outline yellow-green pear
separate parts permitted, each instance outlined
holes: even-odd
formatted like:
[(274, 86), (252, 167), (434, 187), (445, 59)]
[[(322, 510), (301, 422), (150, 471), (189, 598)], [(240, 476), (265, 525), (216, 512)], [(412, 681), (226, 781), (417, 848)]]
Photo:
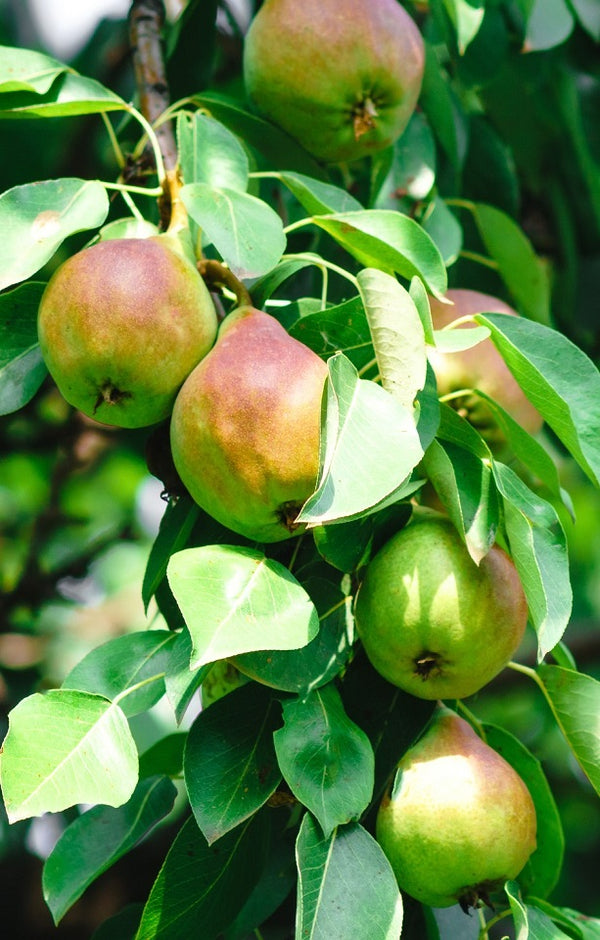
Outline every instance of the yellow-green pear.
[[(443, 396), (465, 389), (479, 389), (495, 400), (529, 433), (536, 434), (543, 424), (543, 418), (527, 398), (490, 338), (464, 351), (449, 353), (428, 347), (428, 357), (436, 376), (438, 395)], [(429, 298), (434, 329), (441, 330), (457, 319), (482, 313), (503, 313), (518, 317), (517, 312), (498, 298), (469, 289), (450, 289), (445, 296), (453, 305), (443, 303), (435, 298)], [(476, 394), (466, 394), (448, 402), (472, 424), (491, 445), (501, 446), (506, 442), (492, 411), (486, 401)], [(466, 323), (456, 328), (467, 328), (477, 324)]]
[(417, 518), (389, 539), (369, 563), (357, 594), (355, 612), (357, 630), (372, 665), (388, 681), (417, 697), (433, 700), (463, 698), (478, 691), (501, 671), (514, 654), (520, 643), (527, 623), (527, 603), (515, 565), (506, 553), (496, 544), (477, 566), (449, 518), (437, 513)]
[(152, 425), (168, 417), (182, 382), (212, 346), (217, 332), (216, 312), (208, 289), (192, 262), (179, 249), (179, 240), (167, 234), (157, 236), (101, 241), (71, 256), (53, 274), (43, 294), (38, 315), (38, 333), (43, 358), (63, 397), (73, 406), (102, 423), (130, 428)]
[(319, 467), (319, 442), (322, 395), (328, 366), (308, 347), (290, 336), (273, 316), (245, 305), (230, 313), (221, 324), (215, 345), (187, 379), (177, 397), (171, 420), (171, 446), (175, 468), (194, 500), (213, 517), (232, 530), (258, 542), (276, 542), (301, 532), (295, 521), (301, 507), (315, 488)]
[(399, 764), (392, 788), (383, 798), (376, 820), (376, 837), (394, 870), (400, 889), (417, 900), (436, 909), (459, 903), (465, 911), (481, 902), (490, 903), (490, 896), (506, 882), (518, 876), (536, 847), (536, 812), (531, 796), (523, 780), (509, 763), (480, 738), (466, 721), (447, 708), (438, 706), (424, 734), (405, 754)]
[(245, 39), (243, 61), (246, 90), (256, 109), (286, 131), (317, 159), (327, 163), (351, 161), (391, 145), (401, 134), (413, 113), (420, 91), (424, 67), (424, 46), (419, 30), (406, 10), (395, 0), (278, 0), (265, 0), (252, 22)]

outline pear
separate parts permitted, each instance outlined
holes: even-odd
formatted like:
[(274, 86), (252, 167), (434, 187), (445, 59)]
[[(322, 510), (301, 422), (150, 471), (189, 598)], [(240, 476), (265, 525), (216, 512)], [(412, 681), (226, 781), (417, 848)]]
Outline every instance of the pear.
[(296, 0), (265, 0), (252, 22), (245, 39), (243, 60), (245, 84), (249, 98), (257, 110), (286, 131), (321, 162), (334, 163), (351, 161), (391, 145), (401, 134), (413, 113), (420, 91), (424, 66), (424, 46), (418, 27), (397, 0)]
[[(428, 357), (436, 376), (438, 394), (442, 396), (463, 389), (479, 389), (495, 400), (529, 433), (536, 434), (543, 424), (543, 418), (527, 398), (490, 338), (469, 349), (453, 353), (445, 353), (433, 348), (428, 348)], [(430, 297), (431, 310), (434, 329), (440, 330), (458, 318), (488, 312), (519, 316), (516, 311), (499, 299), (489, 295), (466, 289), (450, 289), (445, 297), (453, 302), (452, 306)], [(500, 449), (505, 443), (505, 439), (492, 411), (484, 399), (472, 393), (450, 401), (451, 405), (477, 428), (490, 445)], [(474, 324), (463, 324), (466, 329)]]
[(527, 602), (514, 563), (499, 546), (494, 545), (478, 566), (472, 559), (451, 521), (442, 515), (431, 513), (417, 519), (391, 537), (370, 562), (358, 591), (355, 606), (356, 627), (372, 665), (388, 681), (414, 696), (426, 699), (459, 699), (474, 694), (502, 670), (519, 646), (527, 624)]
[(324, 362), (305, 345), (291, 337), (274, 317), (248, 305), (231, 312), (221, 324), (215, 346), (188, 377), (177, 397), (171, 420), (171, 448), (176, 469), (195, 502), (222, 524), (253, 541), (268, 542), (283, 540), (301, 531), (294, 521), (303, 503), (314, 490), (318, 474), (321, 403), (327, 368)]
[(507, 881), (517, 877), (536, 847), (536, 816), (534, 804), (525, 783), (509, 763), (477, 736), (469, 724), (449, 709), (439, 706), (424, 734), (405, 754), (400, 762), (392, 789), (383, 797), (376, 820), (376, 837), (391, 864), (401, 890), (424, 904), (438, 908), (460, 903), (466, 912), (480, 901), (490, 904), (490, 895)]
[(182, 382), (213, 345), (217, 330), (216, 312), (208, 290), (192, 262), (184, 255), (177, 238), (166, 234), (158, 236), (101, 241), (71, 256), (53, 274), (43, 294), (38, 315), (38, 335), (43, 358), (63, 397), (73, 406), (102, 423), (130, 428), (152, 425), (168, 417)]

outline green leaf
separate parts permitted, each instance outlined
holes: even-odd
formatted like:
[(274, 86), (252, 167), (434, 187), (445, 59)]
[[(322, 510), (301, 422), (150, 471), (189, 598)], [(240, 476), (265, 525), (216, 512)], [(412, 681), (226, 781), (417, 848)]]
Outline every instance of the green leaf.
[(393, 145), (391, 166), (383, 170), (386, 174), (375, 199), (375, 208), (399, 210), (407, 202), (424, 200), (429, 194), (435, 181), (436, 167), (436, 146), (432, 131), (426, 119), (421, 111), (415, 111), (402, 135)]
[(191, 669), (190, 662), (192, 651), (192, 643), (189, 631), (185, 629), (176, 635), (176, 639), (171, 651), (171, 656), (165, 679), (165, 685), (167, 698), (175, 714), (177, 722), (181, 722), (196, 692), (211, 669), (212, 664), (208, 663), (200, 668)]
[(454, 168), (459, 171), (464, 161), (468, 142), (466, 117), (462, 111), (458, 100), (437, 57), (435, 46), (426, 40), (425, 45), (426, 56), (424, 73), (420, 97), (420, 103), (433, 131)]
[(274, 732), (275, 749), (280, 768), (293, 794), (317, 817), (326, 838), (330, 835), (337, 825), (358, 819), (367, 806), (372, 796), (374, 777), (374, 756), (368, 737), (346, 714), (339, 694), (333, 684), (311, 691), (302, 701), (298, 698), (284, 701), (283, 706), (284, 727)]
[(27, 49), (19, 49), (8, 46), (0, 46), (0, 93), (20, 91), (28, 91), (42, 94), (48, 90), (58, 75), (69, 69), (65, 64), (55, 59), (38, 52)]
[(258, 936), (260, 926), (275, 912), (288, 896), (296, 883), (296, 873), (293, 842), (290, 837), (292, 830), (272, 844), (266, 865), (257, 884), (239, 913), (223, 934), (223, 940), (248, 940), (256, 930), (255, 936)]
[(279, 179), (291, 192), (306, 211), (312, 215), (317, 215), (350, 211), (363, 210), (363, 205), (346, 191), (328, 183), (324, 183), (309, 176), (297, 173), (284, 172), (279, 174)]
[(39, 117), (44, 118), (87, 115), (117, 110), (130, 110), (130, 106), (112, 91), (93, 79), (82, 76), (69, 70), (60, 74), (44, 94), (39, 94), (26, 91), (19, 91), (3, 94), (0, 98), (0, 118), (26, 118)]
[(303, 255), (294, 256), (280, 261), (275, 267), (252, 284), (250, 290), (254, 305), (261, 310), (266, 302), (282, 283), (304, 268), (319, 264), (321, 260), (319, 256), (307, 253)]
[(600, 42), (600, 7), (595, 0), (569, 0), (581, 25), (596, 42)]
[(499, 271), (518, 307), (527, 317), (544, 324), (548, 324), (550, 317), (550, 287), (547, 268), (536, 254), (529, 240), (520, 227), (505, 213), (493, 206), (478, 202), (473, 207), (474, 218), (482, 239), (490, 255), (498, 265)]
[(198, 506), (188, 497), (184, 497), (169, 503), (161, 519), (159, 531), (152, 546), (145, 571), (142, 589), (142, 596), (146, 611), (151, 599), (166, 575), (167, 567), (171, 555), (184, 548), (187, 542), (200, 511)]
[(273, 688), (305, 695), (312, 689), (326, 684), (340, 672), (348, 660), (352, 646), (347, 630), (347, 618), (346, 599), (337, 585), (322, 578), (310, 577), (304, 585), (319, 613), (320, 627), (317, 636), (304, 647), (297, 650), (275, 650), (252, 652), (233, 657), (230, 661), (244, 674)]
[(516, 738), (503, 728), (484, 723), (485, 742), (501, 755), (514, 768), (525, 783), (535, 804), (537, 823), (537, 847), (519, 876), (518, 880), (526, 896), (547, 897), (556, 885), (561, 872), (565, 845), (562, 824), (555, 800), (539, 760)]
[(119, 808), (96, 806), (83, 813), (65, 829), (44, 864), (42, 880), (44, 897), (56, 925), (91, 883), (139, 843), (172, 809), (177, 792), (171, 781), (164, 777), (152, 777), (140, 782), (128, 802)]
[(356, 296), (338, 305), (303, 315), (290, 326), (289, 331), (291, 335), (307, 345), (323, 358), (327, 358), (338, 351), (344, 352), (358, 370), (366, 366), (373, 360), (374, 355), (369, 326), (361, 298)]
[(0, 196), (0, 248), (3, 260), (0, 278), (0, 289), (30, 277), (48, 261), (65, 238), (74, 233), (101, 226), (108, 212), (109, 204), (104, 186), (99, 182), (71, 178), (31, 183), (9, 189)]
[(552, 505), (531, 491), (510, 468), (498, 462), (493, 462), (493, 473), (498, 490), (503, 499), (504, 521), (512, 558), (516, 566), (527, 599), (530, 619), (538, 635), (538, 655), (539, 661), (559, 642), (569, 622), (572, 606), (572, 594), (565, 532)]
[(445, 293), (447, 286), (446, 268), (437, 246), (420, 225), (411, 218), (396, 211), (374, 209), (317, 216), (313, 217), (314, 224), (326, 231), (355, 258), (365, 266), (396, 273), (409, 279), (416, 275), (422, 278), (431, 293), (438, 298)]
[(269, 817), (264, 814), (257, 814), (210, 847), (200, 831), (193, 816), (186, 821), (172, 844), (150, 893), (135, 940), (181, 940), (185, 937), (200, 937), (204, 940), (214, 940), (230, 924), (244, 904), (259, 878), (267, 860), (269, 849)]
[(598, 725), (598, 716), (600, 712), (600, 682), (591, 676), (557, 666), (541, 664), (536, 671), (543, 684), (548, 701), (556, 719), (573, 753), (595, 790), (600, 794), (600, 729)]
[(527, 933), (528, 940), (571, 940), (571, 934), (564, 933), (551, 917), (537, 908), (528, 904), (526, 908), (527, 913), (528, 935)]
[(185, 743), (187, 739), (187, 732), (176, 732), (166, 735), (158, 740), (140, 755), (139, 762), (139, 771), (140, 779), (153, 776), (158, 774), (167, 776), (172, 778), (181, 777), (183, 772), (183, 758)]
[(274, 792), (281, 779), (273, 744), (273, 733), (280, 724), (280, 707), (270, 691), (255, 683), (248, 683), (215, 702), (199, 714), (189, 731), (184, 758), (184, 777), (191, 807), (198, 825), (209, 845), (222, 837), (257, 811)]
[(446, 266), (451, 266), (458, 258), (463, 245), (463, 229), (455, 215), (440, 196), (436, 195), (430, 203), (421, 222), (422, 226), (437, 246)]
[(308, 812), (302, 821), (296, 844), (298, 875), (296, 938), (309, 937), (313, 940), (330, 940), (334, 938), (367, 937), (371, 940), (398, 940), (402, 930), (403, 909), (401, 896), (390, 865), (378, 844), (368, 832), (358, 824), (350, 824), (339, 828), (327, 838), (321, 834)]
[(424, 330), (416, 307), (408, 291), (393, 277), (377, 269), (363, 269), (357, 276), (358, 285), (369, 325), (383, 387), (405, 407), (412, 408), (417, 394), (425, 385), (427, 365)]
[(261, 649), (295, 649), (303, 646), (316, 636), (318, 629), (318, 615), (307, 593), (285, 567), (256, 550), (224, 545), (215, 545), (187, 549), (172, 556), (167, 569), (169, 583), (189, 629), (193, 646), (190, 666), (194, 668), (240, 653)]
[(259, 152), (274, 166), (279, 170), (284, 169), (296, 171), (318, 179), (327, 180), (327, 171), (291, 137), (274, 124), (248, 111), (239, 100), (214, 92), (194, 95), (193, 100), (195, 104), (206, 109), (215, 117), (241, 137), (245, 143)]
[(59, 689), (31, 695), (21, 700), (9, 715), (9, 727), (0, 757), (0, 776), (7, 815), (11, 823), (47, 812), (57, 812), (77, 803), (102, 803), (118, 807), (130, 798), (137, 782), (138, 772), (137, 750), (126, 719), (120, 707), (97, 695), (76, 691)]
[(464, 54), (468, 46), (478, 33), (485, 13), (485, 4), (484, 0), (469, 2), (469, 0), (444, 0), (444, 5), (456, 31), (457, 42), (460, 55)]
[(497, 492), (492, 473), (488, 464), (470, 452), (451, 443), (434, 440), (425, 453), (423, 466), (436, 492), (465, 543), (472, 558), (477, 565), (488, 552), (494, 543), (499, 522), (499, 510)]
[(565, 0), (534, 0), (532, 9), (528, 19), (524, 47), (524, 52), (537, 52), (550, 49), (566, 41), (572, 32), (575, 24), (574, 17)]
[(543, 325), (505, 314), (488, 314), (477, 315), (475, 319), (490, 328), (492, 340), (524, 392), (585, 472), (596, 485), (600, 487), (600, 372), (586, 354), (560, 333)]
[(242, 192), (246, 191), (248, 183), (249, 162), (246, 152), (237, 137), (218, 121), (206, 114), (199, 111), (192, 115), (183, 112), (178, 116), (177, 129), (179, 158), (183, 180), (186, 184), (200, 182), (216, 188), (224, 187)]
[(383, 542), (406, 524), (411, 514), (411, 505), (407, 502), (397, 502), (380, 511), (375, 512), (354, 521), (327, 526), (317, 526), (312, 530), (315, 543), (320, 555), (329, 563), (341, 571), (350, 573), (357, 570), (365, 564)]
[(322, 523), (357, 517), (374, 508), (382, 508), (383, 501), (401, 498), (403, 485), (423, 454), (412, 408), (405, 408), (390, 394), (373, 382), (360, 379), (354, 365), (342, 354), (336, 354), (328, 360), (327, 409), (322, 438), (321, 471), (316, 491), (306, 502), (297, 519), (307, 523)]
[(11, 291), (0, 295), (0, 415), (8, 414), (18, 410), (30, 401), (39, 388), (47, 373), (37, 341), (37, 310), (45, 285), (41, 283), (30, 282), (19, 286)]
[[(113, 701), (120, 696), (119, 704), (127, 718), (145, 711), (159, 701), (165, 692), (164, 675), (176, 635), (166, 630), (149, 630), (116, 637), (94, 648), (73, 668), (62, 683), (62, 688), (94, 693)], [(139, 683), (144, 683), (140, 689), (127, 693)]]
[(286, 248), (286, 240), (281, 219), (271, 206), (254, 196), (226, 187), (217, 188), (201, 182), (184, 185), (180, 192), (181, 199), (193, 220), (202, 228), (207, 238), (219, 252), (224, 260), (239, 278), (257, 277), (271, 270), (279, 260)]
[(527, 910), (521, 899), (518, 882), (510, 881), (505, 884), (505, 889), (509, 902), (516, 934), (516, 940), (528, 940), (529, 935)]

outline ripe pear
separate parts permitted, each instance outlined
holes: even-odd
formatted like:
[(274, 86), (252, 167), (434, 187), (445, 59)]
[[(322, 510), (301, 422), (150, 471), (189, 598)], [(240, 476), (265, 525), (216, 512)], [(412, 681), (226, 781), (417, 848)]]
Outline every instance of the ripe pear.
[(189, 376), (177, 397), (171, 419), (171, 448), (176, 469), (195, 502), (222, 524), (252, 540), (271, 543), (301, 532), (294, 520), (304, 502), (314, 490), (318, 474), (321, 401), (327, 370), (325, 363), (305, 345), (291, 337), (275, 318), (250, 306), (242, 306), (228, 315), (221, 325), (214, 347)]
[(474, 694), (501, 671), (514, 654), (521, 641), (527, 622), (527, 603), (514, 562), (495, 544), (477, 567), (451, 521), (442, 515), (433, 513), (413, 521), (391, 537), (370, 562), (358, 591), (355, 606), (356, 627), (372, 665), (388, 681), (414, 696), (425, 699), (459, 699)]
[(517, 877), (536, 847), (536, 816), (534, 804), (525, 783), (511, 765), (479, 737), (467, 722), (449, 709), (439, 706), (424, 734), (405, 754), (400, 762), (392, 789), (383, 798), (376, 821), (376, 836), (394, 871), (400, 888), (415, 899), (432, 907), (447, 907), (459, 902), (465, 912), (480, 901), (490, 904), (489, 895), (509, 880)]
[(169, 416), (180, 385), (214, 343), (217, 330), (216, 312), (206, 285), (174, 236), (166, 235), (102, 241), (73, 255), (56, 270), (45, 289), (38, 313), (38, 334), (44, 360), (63, 397), (73, 406), (102, 423), (130, 428), (154, 424)]
[[(544, 423), (542, 417), (529, 401), (513, 376), (491, 339), (486, 339), (472, 348), (454, 353), (445, 353), (433, 348), (428, 349), (428, 357), (436, 376), (438, 392), (441, 396), (463, 389), (479, 389), (494, 399), (529, 433), (536, 434)], [(453, 307), (430, 297), (431, 310), (434, 329), (440, 330), (458, 318), (488, 312), (518, 316), (517, 312), (498, 298), (467, 289), (450, 289), (445, 296), (453, 302)], [(500, 446), (505, 443), (504, 437), (488, 404), (477, 395), (471, 394), (453, 400), (449, 403), (465, 416), (491, 445)], [(464, 329), (474, 324), (464, 324)]]
[(247, 94), (257, 110), (286, 131), (317, 159), (328, 164), (351, 161), (391, 145), (401, 135), (413, 112), (420, 92), (424, 66), (424, 46), (418, 27), (397, 0), (301, 0), (265, 0), (251, 24), (245, 40), (243, 62)]

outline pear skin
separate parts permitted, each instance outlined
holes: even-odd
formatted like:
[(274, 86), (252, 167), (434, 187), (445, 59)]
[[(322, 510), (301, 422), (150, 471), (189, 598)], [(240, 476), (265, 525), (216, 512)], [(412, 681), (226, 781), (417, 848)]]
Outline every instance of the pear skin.
[(222, 323), (215, 346), (189, 376), (177, 397), (171, 421), (171, 448), (176, 469), (192, 497), (207, 513), (232, 530), (258, 542), (278, 542), (302, 531), (294, 521), (302, 505), (315, 489), (319, 467), (319, 440), (322, 395), (328, 367), (313, 351), (295, 339), (270, 315), (245, 305), (230, 313)]
[(168, 417), (182, 382), (213, 344), (217, 330), (216, 312), (208, 290), (193, 264), (178, 251), (171, 236), (160, 236), (102, 241), (73, 255), (54, 272), (42, 296), (38, 316), (38, 332), (43, 358), (63, 397), (73, 406), (102, 423), (130, 428), (152, 425)]
[(465, 911), (479, 902), (490, 903), (489, 895), (509, 880), (517, 877), (536, 847), (536, 816), (534, 804), (525, 783), (513, 768), (478, 736), (467, 722), (446, 707), (438, 707), (423, 736), (401, 759), (392, 789), (382, 800), (376, 822), (376, 836), (391, 864), (401, 889), (423, 904), (438, 908), (460, 903)]
[[(428, 358), (435, 372), (439, 396), (465, 389), (479, 389), (494, 399), (530, 434), (538, 433), (543, 423), (543, 418), (527, 398), (490, 338), (469, 349), (452, 353), (445, 353), (433, 348), (428, 348)], [(445, 304), (434, 298), (429, 298), (434, 329), (441, 330), (456, 319), (481, 313), (504, 313), (518, 317), (517, 312), (498, 298), (467, 289), (450, 289), (446, 296), (454, 305)], [(472, 393), (449, 402), (476, 427), (489, 444), (499, 447), (506, 443), (492, 411), (484, 399)], [(458, 329), (475, 325), (466, 323)]]
[(472, 559), (451, 521), (440, 514), (433, 514), (413, 521), (389, 539), (370, 562), (357, 594), (355, 612), (357, 630), (372, 665), (388, 681), (415, 696), (426, 699), (459, 699), (474, 694), (499, 673), (513, 656), (521, 641), (527, 624), (527, 602), (514, 563), (499, 546), (493, 546), (478, 566)]
[(396, 0), (302, 0), (266, 0), (252, 21), (244, 43), (244, 74), (247, 93), (257, 110), (286, 131), (317, 159), (327, 163), (351, 161), (391, 145), (401, 134), (413, 113), (420, 91), (424, 67), (424, 45), (418, 29), (411, 17)]

